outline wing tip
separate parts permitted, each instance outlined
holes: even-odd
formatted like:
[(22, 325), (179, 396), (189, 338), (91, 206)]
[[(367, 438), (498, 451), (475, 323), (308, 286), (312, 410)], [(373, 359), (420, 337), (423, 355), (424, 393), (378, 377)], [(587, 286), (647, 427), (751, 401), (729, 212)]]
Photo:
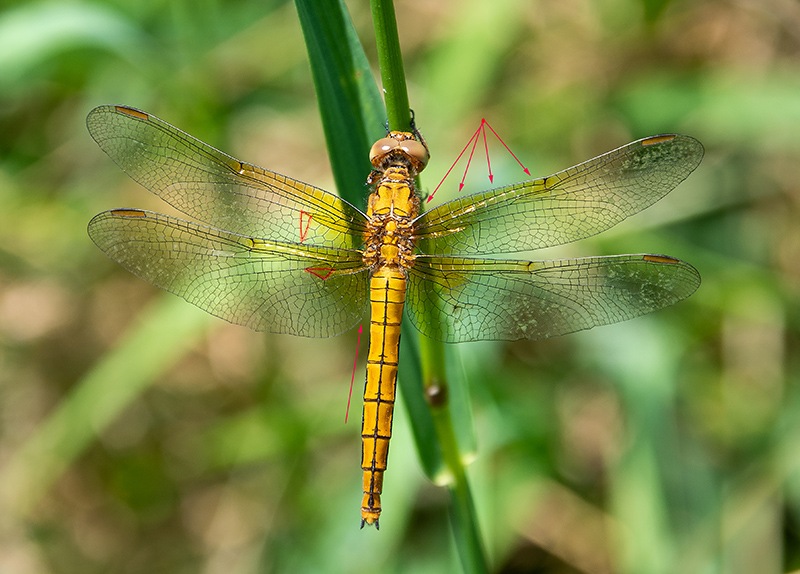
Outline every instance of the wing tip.
[(686, 281), (687, 288), (675, 302), (683, 300), (689, 297), (696, 292), (702, 282), (702, 277), (697, 269), (692, 265), (683, 260), (666, 255), (658, 254), (646, 254), (641, 256), (643, 261), (659, 265), (678, 266), (687, 273), (691, 275), (692, 281)]
[(705, 149), (702, 143), (695, 137), (683, 134), (669, 133), (665, 134), (660, 134), (647, 137), (637, 141), (643, 147), (648, 147), (669, 144), (690, 149), (694, 148), (694, 153), (697, 157), (697, 164), (699, 164), (705, 153)]

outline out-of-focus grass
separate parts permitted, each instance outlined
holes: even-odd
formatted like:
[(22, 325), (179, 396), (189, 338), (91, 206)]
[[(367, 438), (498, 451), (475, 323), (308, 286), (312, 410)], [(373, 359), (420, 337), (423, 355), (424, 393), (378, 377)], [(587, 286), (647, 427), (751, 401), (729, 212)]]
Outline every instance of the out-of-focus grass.
[[(434, 156), (422, 182), (431, 189), (484, 115), (536, 175), (547, 174), (642, 136), (665, 131), (689, 132), (708, 149), (699, 171), (660, 204), (608, 234), (563, 249), (561, 253), (665, 252), (696, 264), (705, 282), (691, 300), (646, 318), (550, 341), (463, 345), (459, 350), (476, 415), (477, 458), (470, 469), (485, 536), (498, 572), (784, 572), (800, 568), (798, 453), (800, 228), (798, 221), (800, 154), (794, 135), (800, 122), (796, 79), (800, 70), (800, 11), (792, 3), (725, 3), (702, 1), (545, 3), (503, 2), (398, 3), (397, 10), (412, 106)], [(457, 569), (447, 529), (444, 494), (421, 478), (403, 408), (398, 409), (380, 532), (358, 531), (358, 425), (341, 425), (356, 336), (320, 341), (258, 334), (211, 319), (185, 337), (186, 350), (108, 424), (85, 424), (95, 436), (52, 485), (33, 500), (35, 475), (4, 481), (30, 440), (68, 406), (75, 385), (110, 357), (165, 296), (114, 266), (89, 242), (84, 225), (95, 212), (115, 206), (165, 207), (127, 178), (92, 144), (82, 121), (95, 104), (117, 102), (144, 108), (228, 152), (314, 184), (333, 187), (300, 27), (292, 3), (239, 2), (234, 5), (210, 1), (199, 3), (6, 3), (0, 14), (0, 480), (0, 570), (14, 572), (340, 572), (363, 568), (399, 572), (442, 572)], [(351, 2), (354, 20), (370, 55), (371, 27), (365, 7)], [(516, 166), (493, 153), (496, 182), (518, 179)], [(154, 343), (176, 336), (177, 319)], [(181, 304), (169, 307), (188, 318), (197, 311)], [(453, 197), (455, 184), (436, 197)], [(477, 177), (469, 191), (488, 185)]]

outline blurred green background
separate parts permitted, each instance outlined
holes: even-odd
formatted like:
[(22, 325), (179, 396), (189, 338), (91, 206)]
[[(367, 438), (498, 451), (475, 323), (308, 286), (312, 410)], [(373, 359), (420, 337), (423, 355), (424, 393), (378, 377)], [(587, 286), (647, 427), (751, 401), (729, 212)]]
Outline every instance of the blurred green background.
[[(128, 274), (105, 258), (86, 236), (86, 222), (100, 210), (128, 205), (165, 211), (165, 205), (129, 179), (98, 149), (85, 130), (84, 117), (95, 104), (122, 103), (139, 107), (236, 156), (322, 187), (333, 186), (300, 26), (293, 3), (274, 1), (0, 2), (0, 555), (0, 573), (45, 573), (458, 572), (447, 517), (447, 494), (422, 477), (404, 409), (397, 412), (380, 532), (358, 530), (360, 491), (358, 405), (343, 425), (356, 333), (325, 341), (257, 334), (213, 318)], [(700, 169), (665, 200), (604, 235), (535, 256), (662, 252), (694, 263), (704, 282), (692, 299), (648, 317), (550, 341), (462, 345), (460, 372), (469, 381), (477, 445), (469, 474), (494, 571), (557, 573), (776, 573), (800, 570), (800, 305), (800, 137), (800, 5), (789, 0), (574, 0), (558, 1), (397, 2), (397, 13), (413, 109), (433, 154), (422, 185), (432, 190), (484, 116), (536, 176), (550, 173), (644, 136), (672, 130), (693, 135), (707, 146)], [(498, 145), (491, 150), (496, 184), (517, 181), (523, 175)], [(375, 54), (367, 5), (347, 2), (369, 58)], [(465, 192), (488, 188), (484, 166), (474, 165)], [(437, 195), (437, 202), (454, 196), (460, 172)], [(356, 396), (364, 375), (358, 364)]]

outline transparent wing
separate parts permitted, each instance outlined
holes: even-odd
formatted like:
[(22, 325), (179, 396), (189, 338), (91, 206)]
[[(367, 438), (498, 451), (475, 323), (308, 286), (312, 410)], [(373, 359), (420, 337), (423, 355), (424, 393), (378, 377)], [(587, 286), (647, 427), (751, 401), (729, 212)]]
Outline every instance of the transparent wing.
[(133, 273), (159, 287), (178, 295), (213, 315), (256, 330), (312, 337), (334, 336), (353, 326), (365, 316), (368, 308), (368, 273), (359, 251), (276, 242), (252, 238), (199, 225), (179, 219), (138, 209), (119, 209), (100, 213), (90, 221), (88, 231), (93, 241), (111, 258)]
[(420, 252), (433, 255), (477, 255), (531, 250), (570, 242), (590, 236), (607, 229), (649, 206), (671, 191), (697, 167), (703, 157), (703, 147), (696, 139), (681, 135), (661, 135), (642, 139), (550, 176), (479, 193), (443, 204), (421, 215), (416, 222), (415, 231)]
[(414, 325), (426, 336), (451, 343), (484, 340), (542, 339), (627, 320), (673, 304), (691, 295), (701, 283), (699, 273), (689, 264), (665, 255), (621, 255), (547, 261), (510, 261), (418, 256), (409, 274), (407, 312)]
[(359, 210), (335, 195), (285, 176), (238, 160), (202, 142), (152, 115), (126, 106), (101, 106), (91, 111), (86, 119), (89, 132), (101, 148), (132, 178), (185, 214), (209, 225), (243, 235), (266, 238), (275, 241), (305, 243), (350, 249), (362, 246), (366, 218)]

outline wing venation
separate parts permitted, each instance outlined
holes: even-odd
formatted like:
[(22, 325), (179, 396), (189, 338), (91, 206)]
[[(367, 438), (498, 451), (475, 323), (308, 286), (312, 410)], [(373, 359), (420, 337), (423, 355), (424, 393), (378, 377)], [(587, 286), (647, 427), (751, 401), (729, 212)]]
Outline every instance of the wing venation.
[(410, 272), (407, 302), (408, 314), (413, 324), (426, 336), (451, 343), (484, 340), (542, 339), (627, 320), (671, 305), (691, 295), (700, 284), (699, 272), (688, 263), (663, 255), (622, 255), (545, 261), (513, 261), (419, 256)]
[(231, 322), (257, 330), (312, 337), (335, 336), (354, 326), (367, 314), (368, 273), (359, 251), (271, 241), (243, 236), (144, 210), (120, 209), (103, 212), (92, 219), (88, 229), (90, 237), (107, 255), (131, 272), (159, 287), (178, 295), (207, 312)]
[(532, 250), (572, 242), (601, 232), (653, 204), (672, 190), (698, 166), (703, 156), (703, 148), (699, 141), (688, 136), (669, 134), (642, 139), (547, 177), (519, 183), (460, 198), (441, 205), (421, 215), (416, 221), (415, 232), (420, 252), (432, 255), (487, 255)]

